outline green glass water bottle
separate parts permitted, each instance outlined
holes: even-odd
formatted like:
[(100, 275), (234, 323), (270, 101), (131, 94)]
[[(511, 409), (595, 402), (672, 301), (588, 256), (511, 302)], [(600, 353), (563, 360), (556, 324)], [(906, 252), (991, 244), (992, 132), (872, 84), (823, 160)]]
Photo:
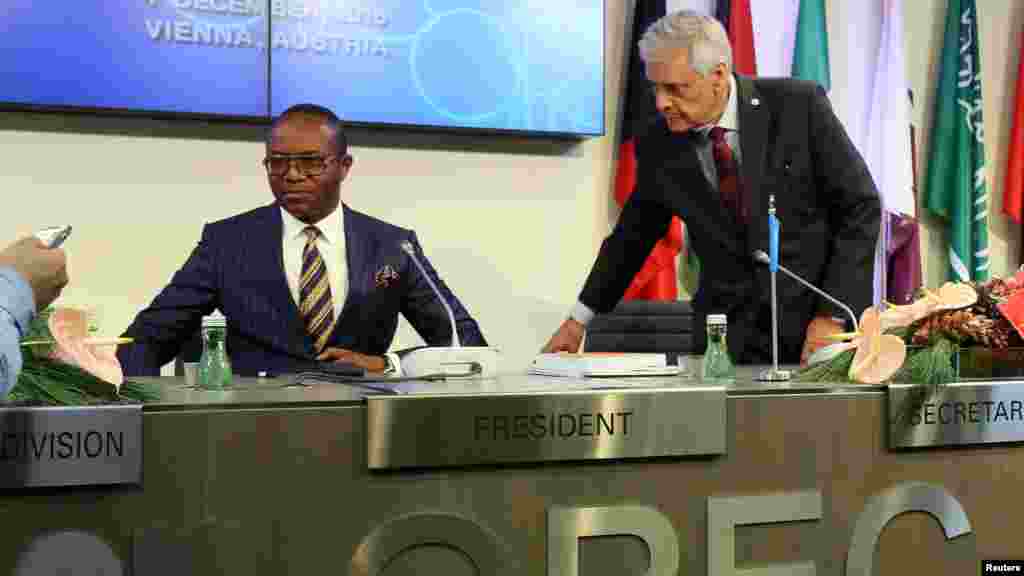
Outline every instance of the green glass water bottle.
[(723, 314), (708, 314), (706, 321), (707, 345), (702, 362), (702, 380), (719, 380), (735, 378), (735, 367), (730, 357), (727, 345), (727, 317)]
[(204, 317), (202, 321), (202, 333), (203, 349), (198, 369), (197, 384), (200, 388), (209, 389), (221, 389), (230, 387), (232, 382), (232, 369), (226, 348), (226, 320), (223, 315), (216, 312), (214, 314)]

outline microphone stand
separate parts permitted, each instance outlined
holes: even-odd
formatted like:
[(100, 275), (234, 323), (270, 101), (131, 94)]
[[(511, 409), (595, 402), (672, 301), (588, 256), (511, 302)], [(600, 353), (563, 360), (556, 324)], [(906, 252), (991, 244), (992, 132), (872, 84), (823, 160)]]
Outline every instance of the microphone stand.
[(417, 251), (410, 241), (400, 242), (399, 248), (408, 255), (435, 295), (447, 314), (452, 330), (452, 338), (449, 346), (424, 346), (398, 352), (404, 379), (487, 378), (492, 378), (497, 374), (500, 352), (498, 348), (486, 346), (463, 346), (458, 331), (457, 323), (451, 306), (417, 255)]
[[(780, 370), (778, 364), (778, 321), (777, 298), (777, 286), (778, 234), (777, 229), (774, 233), (770, 231), (771, 240), (774, 244), (775, 265), (770, 266), (770, 279), (772, 330), (772, 367), (760, 373), (757, 380), (773, 382), (790, 380), (790, 372), (786, 370)], [(774, 195), (769, 195), (769, 208), (770, 228), (776, 215), (775, 200)]]
[[(791, 278), (804, 286), (842, 309), (849, 318), (855, 332), (859, 330), (859, 324), (857, 319), (852, 310), (845, 304), (819, 288), (815, 286), (780, 264), (776, 264), (775, 267)], [(761, 250), (755, 250), (753, 254), (753, 259), (759, 263), (770, 265), (771, 259), (768, 254)], [(765, 371), (758, 380), (768, 380), (771, 375), (785, 375), (788, 380), (788, 371), (778, 371), (776, 366), (772, 368), (774, 369)], [(776, 307), (774, 288), (772, 292), (773, 328), (773, 336), (777, 334), (775, 325), (776, 319), (775, 315)], [(773, 353), (776, 349), (777, 343), (773, 341)], [(773, 286), (774, 284), (774, 270), (772, 274)]]
[(461, 348), (460, 338), (457, 329), (457, 325), (453, 311), (444, 296), (420, 262), (416, 254), (412, 242), (405, 241), (400, 244), (400, 248), (408, 255), (427, 282), (446, 312), (452, 329), (452, 337), (451, 348)]

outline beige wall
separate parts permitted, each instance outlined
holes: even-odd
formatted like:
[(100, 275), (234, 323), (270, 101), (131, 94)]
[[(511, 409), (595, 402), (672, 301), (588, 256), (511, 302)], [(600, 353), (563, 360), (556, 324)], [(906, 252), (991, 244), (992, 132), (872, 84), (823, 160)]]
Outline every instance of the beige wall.
[[(435, 136), (388, 131), (385, 136), (367, 135), (353, 147), (357, 163), (343, 191), (352, 207), (418, 231), (427, 255), (481, 323), (492, 344), (503, 347), (509, 367), (522, 367), (558, 324), (575, 297), (600, 242), (616, 215), (609, 194), (621, 76), (623, 25), (626, 0), (608, 0), (606, 136), (571, 144), (541, 143), (504, 138)], [(123, 132), (80, 128), (124, 121), (0, 115), (0, 189), (4, 193), (0, 224), (0, 242), (6, 242), (43, 226), (69, 222), (77, 227), (68, 245), (73, 281), (62, 298), (67, 304), (96, 306), (108, 334), (119, 332), (168, 280), (194, 245), (203, 223), (270, 201), (258, 163), (263, 150), (250, 129), (246, 138), (201, 137), (229, 130), (218, 126), (185, 134), (162, 123), (143, 123), (157, 135), (141, 137), (138, 129)], [(1000, 198), (1018, 52), (1012, 34), (1024, 20), (1024, 4), (1016, 0), (979, 0), (987, 141), (993, 198)], [(934, 53), (940, 47), (945, 2), (941, 0), (905, 0), (908, 74), (917, 99), (916, 118), (921, 127), (919, 149), (926, 152), (936, 64)], [(992, 216), (992, 272), (1003, 273), (1017, 262), (1020, 230), (998, 214), (998, 199)], [(926, 277), (931, 286), (941, 281), (945, 263), (939, 223), (925, 219)], [(395, 345), (400, 347), (420, 342), (404, 322)]]
[[(389, 131), (370, 146), (354, 145), (355, 167), (343, 189), (345, 200), (357, 209), (417, 231), (426, 254), (479, 321), (491, 343), (504, 349), (510, 366), (524, 366), (562, 320), (574, 300), (602, 237), (607, 233), (611, 166), (622, 57), (624, 2), (608, 0), (607, 109), (608, 136), (574, 143), (517, 142), (508, 138), (436, 136)], [(0, 115), (0, 190), (4, 191), (0, 219), (0, 244), (49, 224), (72, 223), (76, 229), (68, 244), (72, 282), (61, 299), (68, 304), (97, 306), (107, 332), (119, 333), (168, 280), (196, 243), (203, 224), (271, 201), (259, 161), (264, 153), (259, 141), (87, 134), (73, 127), (79, 124), (96, 125), (83, 119)], [(421, 341), (403, 321), (395, 346), (415, 345)], [(53, 129), (59, 122), (73, 125), (70, 133)], [(155, 132), (169, 132), (156, 123)]]

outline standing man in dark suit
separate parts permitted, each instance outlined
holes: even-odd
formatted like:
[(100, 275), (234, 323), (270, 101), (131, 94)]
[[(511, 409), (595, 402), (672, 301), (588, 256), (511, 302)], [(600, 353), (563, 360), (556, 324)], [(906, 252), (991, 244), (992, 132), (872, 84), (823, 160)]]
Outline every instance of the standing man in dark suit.
[(474, 346), (487, 345), (476, 322), (438, 276), (420, 249), (415, 233), (353, 210), (340, 202), (340, 187), (353, 164), (341, 122), (330, 110), (306, 103), (285, 110), (271, 125), (264, 162), (275, 203), (205, 226), (200, 242), (167, 287), (136, 318), (124, 334), (135, 342), (120, 348), (118, 354), (127, 375), (155, 375), (199, 329), (201, 318), (219, 308), (228, 321), (228, 348), (234, 371), (242, 375), (291, 372), (317, 361), (344, 361), (377, 373), (399, 369), (396, 356), (387, 353), (401, 312), (429, 345), (448, 345), (452, 342), (451, 324), (443, 306), (401, 245), (409, 243), (453, 310), (462, 344)]
[[(880, 222), (880, 198), (864, 162), (846, 134), (821, 87), (813, 83), (789, 79), (751, 78), (732, 74), (730, 45), (725, 30), (716, 20), (689, 10), (664, 16), (649, 27), (638, 44), (661, 120), (637, 141), (638, 174), (636, 188), (622, 212), (614, 231), (604, 242), (574, 310), (545, 346), (544, 351), (577, 351), (590, 318), (613, 309), (658, 238), (664, 235), (672, 215), (679, 215), (688, 226), (689, 237), (702, 265), (699, 287), (693, 299), (696, 352), (705, 349), (705, 316), (711, 313), (728, 314), (729, 347), (734, 359), (743, 363), (768, 363), (771, 359), (771, 320), (768, 270), (751, 259), (754, 249), (768, 250), (767, 216), (769, 195), (774, 195), (781, 226), (780, 261), (858, 312), (872, 304), (874, 255)], [(828, 342), (826, 336), (846, 330), (841, 310), (784, 276), (778, 282), (780, 362), (801, 362), (816, 348)]]

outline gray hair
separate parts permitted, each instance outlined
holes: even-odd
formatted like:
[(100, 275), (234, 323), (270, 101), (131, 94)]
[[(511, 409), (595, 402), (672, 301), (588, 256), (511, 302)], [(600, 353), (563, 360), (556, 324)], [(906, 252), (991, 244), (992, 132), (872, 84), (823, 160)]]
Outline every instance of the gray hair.
[(707, 75), (715, 66), (722, 63), (732, 70), (732, 59), (731, 48), (727, 34), (723, 26), (715, 19), (692, 10), (683, 10), (663, 16), (649, 26), (638, 43), (640, 55), (645, 62), (658, 61), (663, 58), (666, 51), (682, 49), (686, 50), (690, 65), (699, 75)]

